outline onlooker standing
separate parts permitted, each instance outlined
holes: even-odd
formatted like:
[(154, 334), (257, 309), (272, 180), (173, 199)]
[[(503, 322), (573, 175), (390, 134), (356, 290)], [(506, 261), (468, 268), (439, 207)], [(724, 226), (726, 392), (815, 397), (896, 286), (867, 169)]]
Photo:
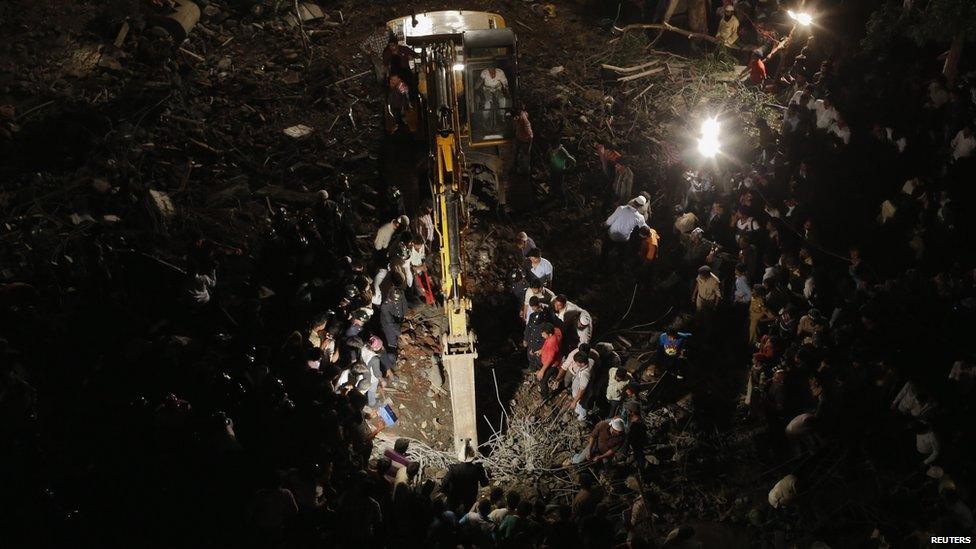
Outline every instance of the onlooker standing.
[(570, 388), (570, 400), (565, 409), (575, 411), (578, 421), (585, 421), (587, 412), (583, 402), (586, 391), (589, 385), (595, 362), (590, 355), (589, 345), (583, 344), (576, 349), (563, 361), (556, 382), (562, 381), (568, 374), (567, 381)]
[(384, 51), (391, 39), (391, 34), (385, 23), (378, 23), (373, 31), (360, 45), (360, 49), (366, 54), (373, 66), (374, 70), (374, 74), (377, 84), (384, 85), (388, 76), (388, 68), (383, 58)]
[(614, 168), (614, 178), (612, 186), (614, 197), (618, 204), (628, 200), (632, 196), (634, 175), (633, 171), (627, 166), (621, 162), (617, 162)]
[(735, 8), (731, 5), (724, 6), (724, 13), (722, 18), (719, 23), (715, 37), (721, 45), (728, 47), (733, 45), (738, 39), (739, 20), (735, 15)]
[(521, 174), (529, 174), (531, 170), (531, 152), (534, 136), (532, 127), (529, 116), (524, 104), (520, 104), (517, 113), (513, 119), (515, 138), (515, 159), (514, 163), (516, 173)]
[(519, 232), (516, 236), (516, 245), (521, 252), (522, 256), (525, 257), (529, 254), (529, 252), (537, 248), (535, 241), (524, 232)]
[(553, 274), (553, 265), (546, 259), (541, 257), (541, 252), (536, 248), (525, 253), (529, 263), (529, 272), (534, 279), (538, 280), (546, 287), (550, 287), (552, 282)]
[(633, 232), (637, 228), (646, 226), (646, 220), (638, 213), (637, 209), (646, 203), (646, 198), (639, 196), (634, 198), (627, 204), (618, 207), (607, 219), (604, 223), (607, 231), (604, 237), (601, 252), (601, 261), (609, 268), (607, 261), (614, 248), (618, 250), (625, 248), (630, 239)]
[(562, 198), (564, 207), (569, 207), (569, 202), (568, 195), (565, 186), (564, 178), (566, 173), (576, 167), (577, 161), (561, 143), (551, 149), (549, 155), (550, 195), (554, 196), (558, 195)]
[(552, 377), (557, 374), (561, 360), (561, 355), (560, 351), (562, 336), (561, 330), (550, 323), (546, 323), (541, 326), (540, 332), (544, 339), (543, 347), (538, 351), (541, 364), (540, 368), (536, 373), (536, 377), (539, 384), (541, 394), (544, 399), (548, 397), (550, 393), (549, 382)]

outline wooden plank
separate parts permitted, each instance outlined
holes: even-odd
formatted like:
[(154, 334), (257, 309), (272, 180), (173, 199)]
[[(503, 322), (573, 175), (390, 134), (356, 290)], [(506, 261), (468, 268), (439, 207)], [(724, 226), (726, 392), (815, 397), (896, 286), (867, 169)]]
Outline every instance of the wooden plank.
[(664, 67), (660, 67), (652, 69), (637, 74), (619, 78), (618, 77), (617, 82), (624, 82), (633, 80), (656, 74), (660, 73), (664, 71)]

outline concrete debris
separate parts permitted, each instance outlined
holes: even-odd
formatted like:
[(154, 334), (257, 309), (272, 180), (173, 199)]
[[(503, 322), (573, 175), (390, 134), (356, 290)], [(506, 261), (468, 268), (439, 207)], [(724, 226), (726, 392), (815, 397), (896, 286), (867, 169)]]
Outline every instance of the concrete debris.
[(158, 213), (162, 215), (165, 218), (171, 218), (176, 212), (175, 207), (170, 197), (167, 193), (153, 189), (149, 189), (149, 194)]
[(149, 19), (148, 25), (165, 30), (172, 38), (176, 44), (181, 44), (187, 37), (199, 20), (201, 15), (201, 11), (198, 5), (194, 2), (190, 0), (176, 0), (174, 10), (172, 13), (162, 16), (156, 16)]
[(288, 136), (295, 139), (299, 139), (307, 136), (314, 132), (313, 128), (303, 124), (292, 126), (284, 129), (283, 133)]

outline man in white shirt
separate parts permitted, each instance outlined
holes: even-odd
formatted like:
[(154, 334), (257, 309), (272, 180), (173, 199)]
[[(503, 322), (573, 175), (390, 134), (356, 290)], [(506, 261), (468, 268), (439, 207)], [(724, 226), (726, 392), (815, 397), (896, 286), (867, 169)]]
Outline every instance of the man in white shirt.
[(428, 246), (432, 246), (436, 235), (433, 219), (433, 205), (428, 201), (421, 206), (420, 213), (416, 220), (414, 231), (420, 235)]
[(553, 309), (555, 312), (555, 316), (561, 321), (565, 321), (567, 312), (568, 313), (580, 312), (584, 310), (575, 304), (575, 303), (568, 301), (567, 297), (563, 294), (559, 294), (553, 299), (552, 304)]
[(534, 295), (544, 302), (548, 303), (555, 298), (555, 294), (550, 290), (544, 287), (539, 280), (534, 280), (530, 282), (528, 289), (525, 292), (520, 316), (523, 322), (528, 322), (529, 301)]
[(916, 435), (916, 448), (919, 453), (927, 456), (923, 463), (926, 465), (932, 464), (940, 455), (941, 445), (939, 439), (931, 428), (923, 422), (918, 422), (915, 429)]
[(543, 286), (551, 286), (553, 274), (553, 265), (546, 259), (541, 257), (541, 252), (537, 249), (531, 249), (526, 255), (529, 262), (529, 272), (537, 279), (542, 282)]
[(591, 315), (585, 310), (581, 310), (579, 317), (577, 319), (577, 335), (580, 343), (590, 343), (592, 339), (593, 327), (593, 323)]
[(851, 131), (848, 125), (842, 118), (838, 117), (831, 126), (829, 132), (838, 137), (844, 145), (849, 144), (851, 136)]
[(585, 393), (590, 381), (592, 371), (595, 364), (589, 345), (581, 344), (578, 348), (571, 352), (562, 363), (561, 368), (557, 376), (557, 382), (561, 381), (568, 372), (569, 376), (568, 381), (571, 399), (566, 409), (575, 411), (578, 421), (585, 421), (587, 412), (582, 403)]
[(379, 228), (374, 239), (374, 250), (381, 251), (388, 248), (397, 230), (401, 227), (405, 227), (409, 225), (409, 218), (404, 215), (390, 221)]
[(628, 241), (634, 229), (647, 225), (644, 219), (639, 213), (637, 209), (646, 203), (646, 198), (642, 196), (638, 196), (630, 201), (625, 205), (619, 206), (604, 223), (608, 230), (609, 239), (614, 242), (621, 243)]
[(837, 119), (839, 114), (828, 97), (814, 101), (810, 108), (814, 112), (816, 120), (816, 128), (823, 130), (828, 130)]
[[(580, 343), (589, 343), (592, 337), (592, 317), (588, 312), (574, 303), (569, 301), (565, 295), (559, 293), (552, 301), (552, 307), (556, 317), (565, 323), (568, 320), (575, 320), (576, 331)], [(564, 331), (569, 328), (564, 328)]]
[(808, 85), (801, 89), (795, 91), (787, 105), (796, 105), (807, 108), (811, 108), (810, 104), (814, 87), (812, 85)]
[(502, 109), (508, 108), (508, 82), (507, 77), (503, 71), (495, 67), (492, 67), (481, 71), (477, 88), (481, 90), (483, 99), (482, 108), (486, 131), (494, 131), (500, 127)]
[(971, 126), (966, 126), (958, 132), (951, 142), (953, 161), (958, 161), (964, 158), (971, 156), (976, 146), (976, 139)]
[(631, 200), (626, 204), (618, 207), (603, 224), (607, 229), (607, 233), (604, 237), (601, 252), (601, 261), (605, 266), (609, 266), (608, 260), (613, 249), (623, 249), (636, 228), (647, 226), (645, 219), (637, 210), (646, 203), (647, 199), (641, 195)]
[(732, 46), (737, 41), (738, 37), (739, 21), (735, 14), (735, 8), (730, 5), (725, 5), (723, 12), (723, 16), (719, 23), (717, 32), (715, 37), (719, 43), (725, 46)]
[(740, 263), (735, 266), (735, 279), (734, 302), (738, 304), (750, 304), (752, 297), (751, 287), (748, 281), (747, 272), (747, 265)]

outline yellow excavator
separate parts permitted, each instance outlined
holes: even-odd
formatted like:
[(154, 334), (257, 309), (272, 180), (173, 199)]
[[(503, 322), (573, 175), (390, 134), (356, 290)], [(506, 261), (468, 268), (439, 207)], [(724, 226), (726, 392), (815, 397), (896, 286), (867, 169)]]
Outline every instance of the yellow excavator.
[(442, 294), (447, 326), (442, 336), (442, 362), (449, 379), (453, 417), (454, 449), (460, 459), (476, 454), (478, 445), (474, 366), (476, 337), (469, 324), (470, 299), (466, 295), (463, 232), (468, 220), (466, 200), (476, 180), (486, 174), (501, 198), (504, 192), (504, 180), (511, 164), (514, 133), (512, 118), (517, 88), (517, 57), (515, 36), (500, 15), (483, 12), (451, 10), (416, 14), (392, 20), (386, 24), (401, 44), (415, 53), (410, 69), (415, 77), (417, 99), (413, 105), (421, 121), (416, 130), (417, 137), (426, 140), (429, 159), (429, 176), (440, 249)]

